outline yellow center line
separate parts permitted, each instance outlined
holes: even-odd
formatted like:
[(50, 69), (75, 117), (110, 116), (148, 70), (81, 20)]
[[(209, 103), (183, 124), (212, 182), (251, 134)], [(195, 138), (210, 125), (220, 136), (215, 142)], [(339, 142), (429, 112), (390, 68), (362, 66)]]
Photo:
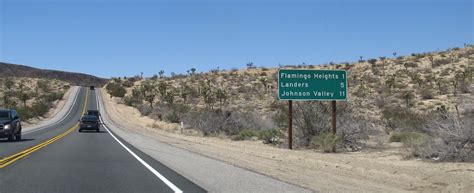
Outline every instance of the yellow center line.
[[(29, 148), (13, 155), (2, 159), (0, 161), (0, 169), (5, 167), (24, 157), (45, 147), (50, 144), (62, 138), (70, 133), (79, 127), (79, 123), (77, 123), (72, 127), (70, 128), (66, 131), (48, 140)], [(85, 113), (87, 106), (88, 100), (89, 90), (86, 91), (86, 96), (83, 109), (81, 116)]]

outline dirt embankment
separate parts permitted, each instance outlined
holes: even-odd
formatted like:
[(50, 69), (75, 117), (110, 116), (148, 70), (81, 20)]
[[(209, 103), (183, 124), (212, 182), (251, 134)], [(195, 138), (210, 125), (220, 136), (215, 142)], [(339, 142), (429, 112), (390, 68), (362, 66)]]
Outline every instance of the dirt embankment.
[(62, 99), (54, 102), (52, 108), (42, 117), (38, 117), (22, 121), (23, 131), (31, 130), (33, 128), (38, 126), (39, 125), (47, 125), (53, 117), (60, 116), (59, 113), (64, 110), (65, 107), (69, 100), (73, 100), (74, 98), (75, 97), (71, 95), (75, 95), (78, 88), (76, 87), (72, 87), (68, 89), (68, 90), (64, 95)]
[(103, 90), (102, 95), (104, 105), (108, 115), (118, 124), (128, 127), (130, 132), (137, 133), (149, 136), (171, 145), (207, 156), (256, 172), (287, 182), (299, 185), (316, 191), (327, 192), (407, 192), (411, 191), (420, 192), (472, 192), (474, 188), (474, 163), (432, 163), (415, 160), (404, 160), (398, 149), (366, 150), (362, 152), (330, 154), (321, 153), (310, 150), (290, 150), (273, 147), (254, 141), (233, 141), (223, 138), (203, 137), (190, 134), (182, 134), (179, 125), (155, 121), (147, 117), (141, 116), (139, 112), (134, 108), (120, 104)]

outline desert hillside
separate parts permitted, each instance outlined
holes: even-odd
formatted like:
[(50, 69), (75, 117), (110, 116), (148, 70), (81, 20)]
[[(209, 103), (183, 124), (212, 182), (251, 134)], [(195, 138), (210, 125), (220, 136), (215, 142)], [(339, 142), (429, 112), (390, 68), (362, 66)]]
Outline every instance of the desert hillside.
[(106, 79), (101, 78), (90, 75), (85, 74), (68, 72), (53, 70), (48, 70), (40, 69), (22, 65), (12, 64), (0, 62), (0, 77), (23, 77), (32, 78), (51, 79), (60, 80), (71, 83), (71, 84), (80, 86), (95, 85), (99, 86), (105, 84)]
[(44, 117), (53, 106), (56, 101), (63, 99), (64, 94), (71, 88), (70, 84), (64, 81), (34, 78), (16, 77), (10, 77), (6, 78), (0, 78), (0, 108), (12, 108), (17, 110), (22, 120), (27, 121), (33, 118)]
[[(474, 83), (472, 78), (474, 70), (474, 46), (467, 45), (463, 48), (454, 48), (439, 52), (417, 53), (406, 56), (381, 57), (366, 60), (361, 56), (358, 61), (336, 64), (279, 66), (286, 69), (346, 69), (349, 75), (349, 101), (338, 103), (338, 133), (335, 137), (329, 133), (330, 123), (329, 102), (296, 102), (294, 107), (295, 145), (299, 148), (308, 148), (329, 151), (336, 145), (338, 151), (356, 151), (366, 148), (386, 147), (395, 142), (402, 142), (407, 151), (407, 157), (418, 157), (436, 160), (474, 161), (474, 133), (472, 128), (474, 117)], [(108, 83), (106, 88), (112, 96), (119, 97), (122, 103), (136, 108), (144, 115), (156, 120), (161, 120), (173, 123), (183, 122), (186, 130), (205, 136), (227, 136), (235, 140), (261, 140), (265, 143), (286, 148), (287, 108), (286, 102), (277, 100), (277, 68), (254, 67), (253, 63), (248, 63), (246, 69), (220, 70), (216, 69), (206, 73), (198, 73), (196, 69), (190, 69), (187, 74), (174, 74), (170, 77), (164, 76), (164, 71), (150, 78), (142, 79), (137, 76), (130, 78), (125, 77), (115, 78)]]

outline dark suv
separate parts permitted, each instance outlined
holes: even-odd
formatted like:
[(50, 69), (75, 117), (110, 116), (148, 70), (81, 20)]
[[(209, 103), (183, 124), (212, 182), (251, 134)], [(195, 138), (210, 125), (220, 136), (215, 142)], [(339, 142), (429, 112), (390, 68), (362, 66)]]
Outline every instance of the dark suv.
[(16, 110), (8, 109), (0, 109), (0, 138), (8, 138), (9, 141), (13, 141), (15, 140), (20, 141), (21, 139), (21, 129), (22, 131), (21, 122), (19, 117), (17, 114)]
[(86, 113), (86, 115), (96, 116), (98, 120), (100, 115), (100, 114), (98, 110), (88, 110)]
[(80, 123), (79, 133), (80, 132), (82, 132), (84, 130), (94, 130), (98, 132), (100, 131), (100, 125), (99, 121), (97, 117), (92, 115), (85, 115), (81, 118)]

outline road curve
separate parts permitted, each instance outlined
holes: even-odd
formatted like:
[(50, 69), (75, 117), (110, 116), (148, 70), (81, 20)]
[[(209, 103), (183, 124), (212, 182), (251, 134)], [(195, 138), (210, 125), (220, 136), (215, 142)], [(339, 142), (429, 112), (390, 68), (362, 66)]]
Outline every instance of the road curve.
[[(154, 192), (207, 192), (205, 190), (124, 141), (119, 137), (110, 132), (106, 126), (101, 126), (101, 133), (91, 132), (78, 132), (76, 126), (84, 109), (97, 109), (97, 103), (95, 91), (81, 88), (78, 98), (72, 108), (72, 113), (68, 114), (64, 120), (41, 130), (25, 134), (21, 142), (14, 142), (0, 141), (0, 159), (9, 157), (25, 150), (33, 149), (31, 153), (11, 163), (0, 169), (0, 193), (29, 192)], [(50, 142), (47, 141), (56, 137), (56, 141)], [(31, 148), (41, 146), (40, 150)]]

